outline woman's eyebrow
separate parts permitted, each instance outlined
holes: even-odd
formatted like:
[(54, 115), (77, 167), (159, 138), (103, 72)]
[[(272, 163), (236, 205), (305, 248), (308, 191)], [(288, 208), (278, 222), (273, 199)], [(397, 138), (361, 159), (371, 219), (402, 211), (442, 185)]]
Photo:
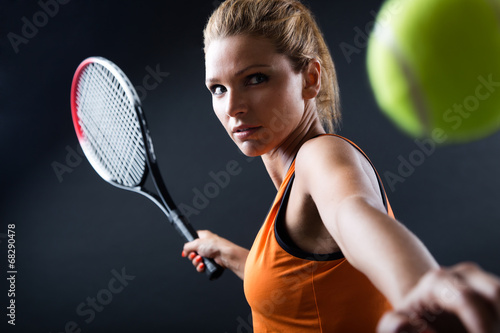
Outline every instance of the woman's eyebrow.
[[(271, 65), (263, 64), (255, 64), (246, 67), (242, 69), (237, 71), (234, 75), (235, 77), (239, 76), (249, 70), (254, 68), (267, 67), (271, 67)], [(209, 78), (205, 81), (208, 83), (211, 83), (219, 81), (219, 79), (215, 78)]]

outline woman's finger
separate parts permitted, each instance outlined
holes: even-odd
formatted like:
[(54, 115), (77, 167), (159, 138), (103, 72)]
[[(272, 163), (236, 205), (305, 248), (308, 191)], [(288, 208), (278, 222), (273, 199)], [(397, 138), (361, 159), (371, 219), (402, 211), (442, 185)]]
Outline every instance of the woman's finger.
[[(489, 333), (496, 332), (500, 320), (499, 307), (499, 298), (500, 282), (493, 276), (486, 273), (476, 266), (468, 264), (462, 264), (449, 269), (441, 269), (430, 272), (424, 276), (413, 290), (408, 294), (406, 298), (395, 310), (384, 317), (380, 324), (381, 332), (394, 332), (405, 331), (412, 332), (410, 328), (421, 332), (426, 328), (421, 322), (440, 330), (448, 325), (457, 326), (456, 332), (465, 330), (459, 326), (464, 326), (469, 333)], [(398, 326), (403, 328), (398, 331)]]
[(413, 319), (413, 321), (411, 317), (408, 313), (401, 311), (392, 311), (385, 314), (379, 322), (377, 329), (377, 333), (398, 333), (402, 332), (411, 333), (417, 333), (424, 332), (425, 327), (423, 327)]
[(500, 322), (500, 280), (495, 276), (484, 271), (477, 265), (473, 263), (463, 263), (453, 267), (452, 271), (461, 276), (471, 288), (472, 288), (487, 301), (488, 301), (494, 314)]
[(200, 245), (200, 239), (196, 239), (192, 241), (185, 243), (183, 247), (183, 252), (184, 252), (188, 255), (192, 252), (197, 252)]

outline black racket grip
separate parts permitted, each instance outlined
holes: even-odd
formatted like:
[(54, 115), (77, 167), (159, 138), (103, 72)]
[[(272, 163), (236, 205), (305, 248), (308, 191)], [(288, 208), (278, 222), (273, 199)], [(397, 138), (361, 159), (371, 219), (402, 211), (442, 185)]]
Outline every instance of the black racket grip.
[[(183, 215), (181, 215), (175, 211), (171, 211), (171, 220), (174, 227), (181, 236), (188, 242), (192, 241), (199, 237), (196, 231), (189, 222), (187, 218)], [(212, 259), (203, 257), (203, 262), (205, 265), (205, 272), (209, 278), (209, 280), (214, 280), (218, 278), (224, 272), (224, 268), (219, 265)]]

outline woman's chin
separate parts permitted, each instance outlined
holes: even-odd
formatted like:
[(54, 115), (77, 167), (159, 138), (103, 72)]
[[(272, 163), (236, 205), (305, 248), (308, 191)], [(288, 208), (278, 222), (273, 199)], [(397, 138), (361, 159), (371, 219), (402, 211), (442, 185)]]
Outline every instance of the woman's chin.
[(238, 144), (238, 147), (242, 153), (246, 156), (251, 157), (256, 157), (261, 156), (266, 153), (265, 148), (267, 148), (263, 145), (259, 145), (252, 142), (243, 142), (242, 144)]
[(239, 148), (242, 153), (243, 154), (248, 157), (257, 157), (263, 155), (263, 154), (253, 150), (247, 150)]

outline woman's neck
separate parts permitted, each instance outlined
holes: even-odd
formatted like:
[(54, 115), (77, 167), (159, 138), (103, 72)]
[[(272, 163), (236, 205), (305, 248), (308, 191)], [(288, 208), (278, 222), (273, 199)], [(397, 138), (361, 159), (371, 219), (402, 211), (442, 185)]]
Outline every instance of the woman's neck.
[(279, 188), (288, 170), (301, 146), (310, 139), (325, 132), (315, 111), (306, 111), (302, 120), (298, 127), (288, 136), (286, 140), (273, 150), (263, 155), (262, 158), (267, 171), (276, 188)]

